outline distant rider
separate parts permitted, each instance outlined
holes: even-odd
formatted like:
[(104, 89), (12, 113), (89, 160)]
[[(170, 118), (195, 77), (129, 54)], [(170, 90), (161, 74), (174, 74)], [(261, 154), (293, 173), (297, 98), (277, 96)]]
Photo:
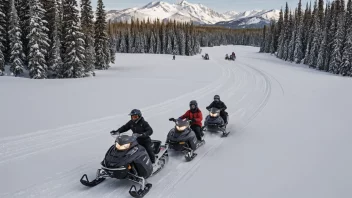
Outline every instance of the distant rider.
[(153, 164), (155, 163), (155, 157), (154, 152), (152, 148), (152, 144), (150, 136), (153, 134), (153, 130), (147, 121), (145, 121), (140, 110), (136, 109), (133, 109), (129, 115), (131, 116), (131, 120), (129, 121), (124, 125), (118, 129), (110, 132), (113, 136), (117, 133), (121, 133), (126, 132), (131, 129), (133, 133), (141, 134), (143, 135), (137, 138), (137, 142), (145, 148)]
[[(189, 102), (190, 109), (185, 114), (178, 118), (180, 119), (184, 119), (186, 118), (192, 121), (191, 124), (190, 128), (195, 132), (196, 136), (199, 141), (203, 141), (203, 138), (202, 138), (204, 135), (201, 130), (203, 117), (202, 118), (202, 113), (198, 107), (197, 101), (193, 100)], [(168, 120), (173, 121), (174, 121), (173, 117)]]
[(223, 119), (225, 123), (226, 126), (227, 124), (227, 112), (224, 111), (228, 108), (227, 107), (224, 102), (220, 100), (220, 96), (219, 95), (215, 95), (214, 97), (214, 101), (205, 109), (209, 110), (214, 107), (215, 108), (220, 109), (220, 115)]

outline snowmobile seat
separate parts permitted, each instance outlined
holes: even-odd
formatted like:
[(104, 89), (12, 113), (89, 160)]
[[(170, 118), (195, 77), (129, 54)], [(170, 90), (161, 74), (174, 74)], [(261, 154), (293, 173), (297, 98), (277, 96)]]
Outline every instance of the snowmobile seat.
[(154, 153), (154, 154), (158, 154), (160, 152), (161, 142), (162, 141), (156, 140), (152, 140), (152, 146)]

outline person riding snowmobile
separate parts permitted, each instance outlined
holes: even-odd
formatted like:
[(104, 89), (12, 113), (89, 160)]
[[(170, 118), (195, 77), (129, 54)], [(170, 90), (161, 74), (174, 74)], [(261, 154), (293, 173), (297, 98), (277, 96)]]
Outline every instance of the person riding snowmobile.
[(152, 163), (154, 164), (155, 162), (155, 155), (152, 146), (151, 138), (149, 136), (153, 135), (153, 130), (147, 121), (145, 121), (140, 110), (136, 109), (133, 109), (130, 113), (129, 115), (131, 116), (131, 120), (129, 121), (124, 125), (118, 129), (110, 132), (113, 136), (117, 133), (123, 133), (129, 131), (127, 130), (132, 130), (133, 134), (134, 133), (142, 134), (143, 135), (137, 138), (137, 142), (145, 148), (149, 156)]
[(220, 115), (223, 119), (225, 123), (226, 126), (227, 122), (227, 112), (224, 111), (228, 108), (227, 107), (224, 102), (220, 100), (220, 96), (219, 95), (215, 95), (214, 97), (214, 101), (208, 106), (207, 105), (206, 109), (209, 110), (214, 107), (218, 109), (220, 109)]
[[(203, 118), (202, 113), (198, 107), (197, 101), (193, 100), (189, 102), (190, 109), (185, 114), (178, 118), (180, 119), (184, 119), (186, 118), (192, 121), (191, 124), (190, 128), (195, 132), (196, 136), (199, 141), (203, 141), (203, 138), (202, 138), (204, 135), (202, 131), (201, 132), (202, 122)], [(168, 119), (171, 121), (176, 121), (172, 118)]]

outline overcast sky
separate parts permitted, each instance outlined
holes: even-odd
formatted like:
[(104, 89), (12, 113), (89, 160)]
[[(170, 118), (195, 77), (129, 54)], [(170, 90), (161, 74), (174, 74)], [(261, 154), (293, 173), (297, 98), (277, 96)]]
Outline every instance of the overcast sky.
[[(242, 11), (258, 9), (279, 9), (285, 6), (285, 2), (287, 1), (290, 7), (295, 8), (297, 7), (298, 0), (187, 0), (188, 2), (193, 3), (200, 3), (218, 12), (235, 11), (241, 12)], [(103, 0), (106, 10), (123, 9), (133, 7), (141, 7), (154, 0)], [(91, 0), (93, 5), (95, 11), (97, 0)], [(163, 0), (166, 2), (173, 3), (178, 2), (177, 0)], [(308, 2), (311, 0), (302, 0), (303, 7), (305, 7), (306, 2)], [(311, 1), (314, 2), (314, 0)]]

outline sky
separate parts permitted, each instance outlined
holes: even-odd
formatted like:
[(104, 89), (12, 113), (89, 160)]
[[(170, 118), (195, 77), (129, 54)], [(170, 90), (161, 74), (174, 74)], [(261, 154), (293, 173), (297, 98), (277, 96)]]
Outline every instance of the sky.
[[(299, 0), (187, 0), (188, 2), (193, 3), (199, 3), (204, 5), (220, 13), (228, 11), (234, 11), (241, 12), (249, 10), (264, 9), (279, 9), (282, 7), (284, 8), (286, 2), (288, 1), (289, 7), (296, 8)], [(153, 1), (158, 1), (156, 0), (103, 0), (106, 10), (117, 10), (134, 7), (141, 7)], [(171, 3), (175, 3), (180, 0), (162, 0)], [(97, 0), (91, 0), (95, 10)], [(308, 2), (311, 0), (302, 0), (302, 4), (305, 6), (306, 2)], [(314, 0), (312, 0), (312, 5), (314, 4)]]

